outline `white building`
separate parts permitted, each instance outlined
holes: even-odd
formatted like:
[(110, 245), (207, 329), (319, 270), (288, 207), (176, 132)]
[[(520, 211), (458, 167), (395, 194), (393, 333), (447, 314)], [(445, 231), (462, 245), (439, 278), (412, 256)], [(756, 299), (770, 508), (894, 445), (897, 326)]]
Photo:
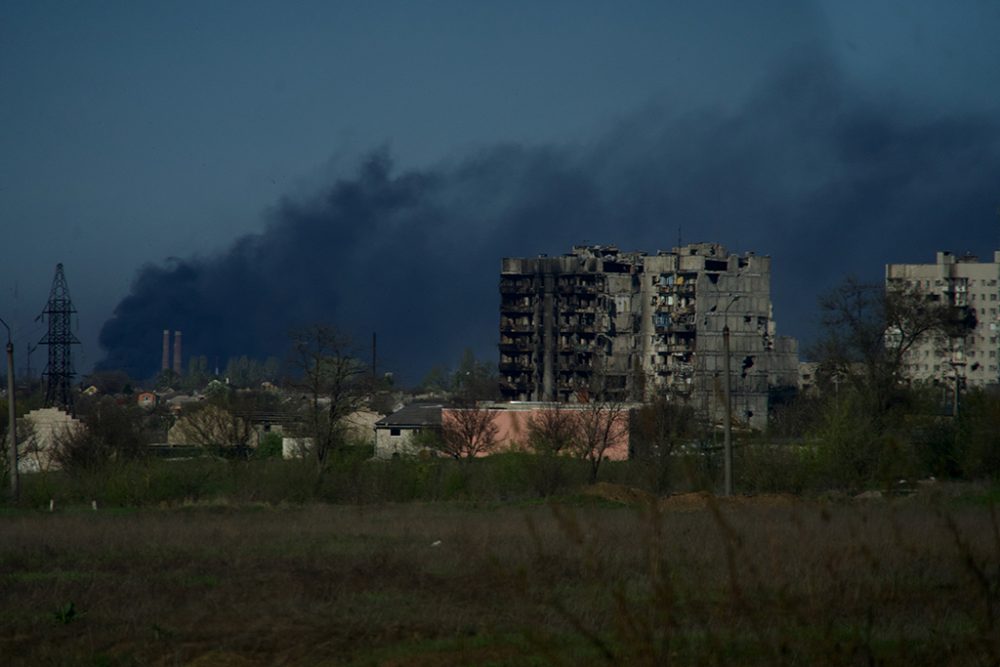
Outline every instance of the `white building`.
[(975, 312), (977, 322), (975, 328), (963, 339), (946, 339), (942, 337), (930, 337), (912, 349), (905, 360), (905, 371), (912, 380), (954, 383), (956, 376), (964, 379), (968, 388), (997, 383), (1000, 378), (998, 363), (1000, 316), (1000, 251), (995, 251), (992, 262), (982, 262), (973, 255), (956, 256), (949, 252), (937, 252), (935, 264), (890, 264), (886, 266), (886, 283), (888, 287), (913, 288), (925, 293), (934, 301), (958, 307), (967, 307)]
[(441, 416), (443, 405), (439, 403), (412, 403), (374, 423), (375, 443), (374, 457), (379, 460), (420, 454), (420, 448), (415, 439), (423, 430), (441, 430)]
[[(17, 420), (18, 440), (18, 473), (44, 472), (61, 468), (56, 451), (63, 442), (78, 435), (85, 427), (80, 421), (59, 408), (53, 407), (33, 410)], [(10, 445), (5, 442), (5, 449)]]

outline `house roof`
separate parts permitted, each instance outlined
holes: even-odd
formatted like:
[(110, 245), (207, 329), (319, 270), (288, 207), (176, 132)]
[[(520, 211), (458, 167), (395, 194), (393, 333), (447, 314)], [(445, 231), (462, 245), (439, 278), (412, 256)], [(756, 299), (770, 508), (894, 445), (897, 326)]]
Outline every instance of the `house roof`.
[(412, 403), (379, 420), (375, 424), (376, 428), (381, 427), (411, 427), (440, 426), (442, 403)]

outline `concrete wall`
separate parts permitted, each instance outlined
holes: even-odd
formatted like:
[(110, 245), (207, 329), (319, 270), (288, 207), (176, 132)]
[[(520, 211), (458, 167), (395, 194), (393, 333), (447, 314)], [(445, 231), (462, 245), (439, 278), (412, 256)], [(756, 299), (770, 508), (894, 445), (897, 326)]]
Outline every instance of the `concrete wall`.
[(18, 436), (18, 471), (26, 473), (55, 470), (60, 467), (54, 456), (56, 448), (60, 440), (74, 435), (86, 427), (81, 422), (60, 409), (55, 407), (34, 410), (17, 420)]
[[(607, 415), (611, 414), (606, 408), (585, 404), (556, 405), (552, 404), (493, 404), (497, 407), (484, 407), (492, 416), (493, 422), (498, 427), (497, 438), (497, 445), (491, 452), (480, 454), (484, 456), (495, 453), (515, 451), (531, 451), (529, 437), (531, 420), (543, 412), (556, 409), (575, 415), (596, 411), (600, 411), (596, 419), (607, 419)], [(629, 451), (629, 407), (619, 406), (618, 418), (622, 420), (621, 428), (617, 429), (617, 436), (603, 454), (608, 460), (627, 460)], [(446, 424), (462, 409), (445, 407), (442, 411), (442, 422)]]
[(413, 445), (413, 438), (422, 429), (413, 427), (400, 427), (380, 426), (375, 429), (375, 444), (374, 457), (378, 459), (390, 459), (396, 456), (406, 457), (420, 454), (419, 450)]
[(368, 410), (359, 410), (350, 414), (343, 420), (350, 439), (360, 443), (371, 444), (373, 440), (375, 424), (381, 417), (378, 413)]
[[(555, 409), (577, 414), (593, 410), (595, 406), (575, 404), (531, 403), (497, 403), (478, 408), (487, 410), (498, 428), (497, 439), (498, 445), (489, 452), (484, 452), (479, 456), (512, 451), (530, 451), (529, 438), (531, 418), (545, 411)], [(413, 443), (413, 438), (421, 429), (412, 427), (396, 427), (399, 435), (392, 435), (392, 427), (380, 426), (376, 429), (375, 458), (386, 460), (397, 456), (417, 456), (423, 453)], [(628, 408), (635, 406), (627, 405), (620, 408), (621, 427), (618, 436), (604, 453), (605, 458), (612, 460), (624, 460), (628, 458), (629, 447)], [(462, 409), (456, 408), (442, 408), (442, 422), (446, 424)]]
[(309, 456), (313, 450), (313, 438), (289, 437), (282, 437), (282, 455), (284, 459), (300, 459)]

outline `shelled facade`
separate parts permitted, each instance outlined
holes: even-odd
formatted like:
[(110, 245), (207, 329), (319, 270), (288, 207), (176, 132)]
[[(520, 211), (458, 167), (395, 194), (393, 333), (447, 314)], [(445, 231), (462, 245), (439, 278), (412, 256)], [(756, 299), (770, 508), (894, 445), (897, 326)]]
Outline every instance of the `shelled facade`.
[(975, 311), (975, 325), (964, 337), (927, 336), (911, 349), (904, 360), (904, 371), (910, 380), (951, 385), (957, 379), (966, 386), (981, 387), (1000, 381), (1000, 278), (1000, 251), (994, 252), (993, 262), (982, 262), (973, 255), (957, 256), (949, 252), (939, 251), (934, 264), (886, 264), (886, 286), (913, 289), (925, 294), (933, 302)]
[(500, 282), (500, 362), (501, 392), (507, 400), (570, 402), (595, 398), (637, 401), (661, 392), (689, 404), (716, 420), (722, 415), (723, 369), (723, 327), (729, 325), (734, 416), (757, 428), (766, 424), (768, 387), (797, 383), (797, 347), (793, 339), (777, 337), (770, 303), (770, 257), (728, 254), (720, 244), (698, 243), (651, 255), (637, 252), (622, 252), (614, 246), (577, 246), (561, 257), (504, 258)]

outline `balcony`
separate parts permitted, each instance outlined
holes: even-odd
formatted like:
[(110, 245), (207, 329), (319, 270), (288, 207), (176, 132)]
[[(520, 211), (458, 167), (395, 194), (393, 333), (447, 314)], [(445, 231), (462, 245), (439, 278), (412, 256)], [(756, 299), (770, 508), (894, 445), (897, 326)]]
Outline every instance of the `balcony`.
[(584, 335), (596, 333), (597, 329), (596, 325), (593, 323), (586, 324), (576, 323), (571, 324), (560, 324), (559, 328), (559, 332), (563, 334), (571, 334)]
[(577, 362), (565, 363), (559, 363), (557, 370), (560, 373), (591, 373), (594, 369), (592, 363), (588, 363), (576, 361)]
[(526, 377), (522, 377), (514, 381), (509, 381), (505, 379), (501, 379), (499, 382), (501, 393), (507, 396), (516, 396), (522, 394), (526, 394), (530, 391), (529, 382), (530, 378)]
[(596, 300), (589, 300), (585, 301), (567, 302), (560, 303), (560, 311), (564, 313), (576, 313), (580, 312), (587, 313), (591, 313), (595, 312), (597, 307)]
[(663, 343), (657, 343), (655, 346), (655, 352), (659, 355), (671, 355), (688, 353), (693, 352), (694, 348), (690, 342), (667, 342)]
[(505, 362), (500, 362), (498, 367), (500, 372), (505, 373), (519, 373), (530, 372), (533, 368), (532, 364), (526, 362), (512, 361), (507, 361)]
[(600, 287), (596, 284), (589, 283), (560, 283), (557, 288), (558, 293), (562, 295), (583, 294), (596, 294), (600, 291)]
[(500, 325), (500, 331), (504, 333), (530, 333), (534, 332), (534, 325), (530, 322), (521, 322), (514, 320), (502, 319)]
[(532, 352), (536, 346), (534, 342), (529, 339), (522, 338), (518, 340), (502, 340), (499, 345), (500, 352)]
[(592, 344), (580, 342), (574, 343), (560, 343), (558, 347), (558, 352), (561, 354), (581, 354), (592, 355), (594, 352)]
[(692, 332), (696, 329), (694, 313), (672, 312), (668, 315), (664, 314), (659, 314), (654, 317), (654, 328), (657, 334), (666, 334), (682, 332)]
[(507, 282), (505, 281), (500, 283), (500, 287), (499, 289), (501, 294), (520, 295), (527, 295), (534, 292), (534, 286), (529, 282)]
[(535, 309), (535, 302), (521, 298), (518, 299), (506, 300), (501, 303), (501, 312), (510, 313), (533, 313)]

